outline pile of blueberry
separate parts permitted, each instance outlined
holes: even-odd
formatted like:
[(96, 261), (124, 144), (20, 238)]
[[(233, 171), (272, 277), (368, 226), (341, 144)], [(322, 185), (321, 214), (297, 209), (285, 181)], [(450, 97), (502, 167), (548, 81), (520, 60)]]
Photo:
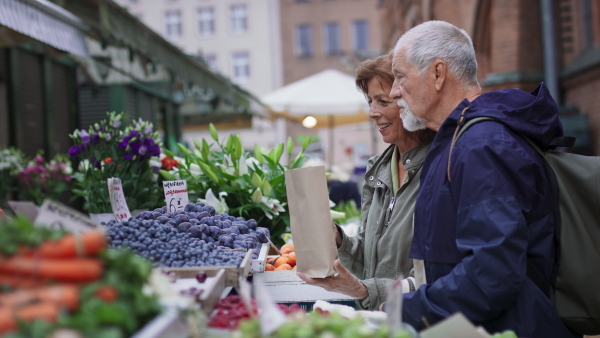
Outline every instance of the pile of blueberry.
[(225, 213), (217, 213), (213, 207), (199, 203), (188, 203), (183, 210), (172, 212), (167, 212), (167, 207), (158, 208), (152, 211), (145, 211), (126, 221), (121, 222), (111, 221), (106, 224), (107, 230), (107, 237), (110, 247), (128, 247), (135, 252), (155, 263), (156, 266), (175, 267), (220, 266), (238, 266), (248, 250), (252, 250), (253, 259), (258, 258), (261, 244), (269, 242), (270, 234), (267, 228), (258, 227), (255, 220), (231, 216)]

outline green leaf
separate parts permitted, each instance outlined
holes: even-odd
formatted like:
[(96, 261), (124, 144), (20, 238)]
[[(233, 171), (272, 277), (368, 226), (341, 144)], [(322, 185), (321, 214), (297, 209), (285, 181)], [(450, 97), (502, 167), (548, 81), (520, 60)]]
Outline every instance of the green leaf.
[(275, 152), (274, 154), (276, 156), (273, 158), (276, 163), (279, 163), (280, 160), (284, 150), (284, 144), (282, 143), (280, 144), (279, 144), (274, 148)]
[(214, 182), (218, 184), (219, 184), (219, 179), (217, 175), (215, 173), (210, 167), (210, 166), (205, 163), (200, 163), (200, 166), (204, 174), (205, 174)]
[(309, 137), (308, 137), (304, 139), (302, 146), (302, 151), (304, 151), (311, 142), (311, 138)]
[(261, 203), (262, 201), (262, 196), (263, 196), (260, 188), (257, 188), (252, 195), (252, 197), (251, 198), (254, 203)]
[(213, 123), (211, 123), (209, 124), (209, 128), (210, 134), (211, 136), (214, 141), (218, 142), (218, 133), (216, 128)]
[(251, 176), (251, 181), (254, 187), (261, 187), (262, 183), (262, 179), (261, 178), (257, 173), (253, 173), (252, 178)]
[(163, 151), (166, 155), (168, 157), (172, 159), (174, 158), (174, 154), (169, 150), (165, 148), (164, 147)]
[(289, 137), (288, 135), (287, 146), (287, 150), (288, 156), (292, 156), (291, 155), (293, 151), (294, 143), (293, 145), (293, 140), (290, 135)]
[(168, 171), (161, 169), (159, 171), (160, 175), (167, 180), (172, 181), (176, 180), (175, 176)]
[(193, 138), (193, 142), (196, 150), (197, 148), (198, 150), (202, 148), (202, 144), (200, 142), (197, 138)]
[(202, 159), (206, 162), (208, 162), (209, 161), (210, 147), (206, 140), (207, 139), (202, 139), (202, 150), (201, 148)]
[(184, 156), (188, 156), (191, 153), (183, 144), (179, 143), (177, 145), (180, 151)]
[(259, 162), (263, 163), (265, 162), (264, 157), (259, 145), (257, 144), (255, 144), (254, 151), (254, 155), (255, 157)]

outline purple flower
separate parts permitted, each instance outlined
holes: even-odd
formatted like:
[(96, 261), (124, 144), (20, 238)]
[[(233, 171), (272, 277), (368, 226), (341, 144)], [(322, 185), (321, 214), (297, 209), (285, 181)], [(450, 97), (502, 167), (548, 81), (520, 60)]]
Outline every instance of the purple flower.
[(43, 157), (39, 156), (36, 156), (34, 159), (35, 162), (39, 164), (43, 163), (44, 161)]
[(133, 153), (129, 152), (125, 154), (124, 154), (123, 158), (126, 160), (132, 160), (134, 155)]
[(128, 136), (125, 136), (122, 141), (118, 143), (120, 150), (125, 151), (125, 150), (129, 144), (129, 140), (130, 141), (132, 137)]
[(153, 166), (152, 169), (155, 174), (158, 174), (159, 173), (161, 168), (158, 166)]
[(150, 155), (153, 156), (160, 156), (160, 148), (159, 146), (154, 144), (155, 145), (150, 146)]
[(133, 137), (137, 136), (138, 135), (137, 131), (133, 130), (130, 131), (130, 136)]
[(87, 144), (90, 143), (90, 137), (86, 130), (81, 130), (79, 133), (79, 135), (83, 144)]
[(75, 145), (69, 148), (69, 154), (72, 159), (75, 159), (78, 155), (80, 150), (78, 145)]
[(110, 133), (108, 133), (105, 135), (105, 139), (107, 142), (111, 140), (112, 136)]
[(93, 136), (92, 137), (92, 144), (96, 144), (99, 143), (99, 137), (98, 132), (94, 132)]
[(139, 149), (141, 145), (140, 142), (131, 142), (129, 144), (131, 151), (134, 155), (137, 155), (139, 153)]
[(148, 150), (146, 146), (142, 145), (141, 145), (138, 150), (138, 154), (141, 155), (145, 155), (147, 151)]
[(114, 119), (112, 122), (112, 126), (115, 128), (119, 128), (121, 124), (121, 121), (117, 119)]
[(152, 133), (152, 127), (150, 125), (146, 125), (144, 129), (144, 134), (148, 135)]

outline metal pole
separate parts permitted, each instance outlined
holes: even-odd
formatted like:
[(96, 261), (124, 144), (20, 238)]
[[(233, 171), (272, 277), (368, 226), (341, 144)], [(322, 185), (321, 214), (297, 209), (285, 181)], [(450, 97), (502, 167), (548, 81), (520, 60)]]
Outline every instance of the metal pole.
[(555, 31), (554, 20), (554, 15), (553, 0), (540, 0), (541, 8), (543, 42), (544, 62), (544, 73), (545, 83), (551, 95), (559, 106), (560, 102), (558, 83), (558, 73), (557, 75), (558, 67), (557, 60)]

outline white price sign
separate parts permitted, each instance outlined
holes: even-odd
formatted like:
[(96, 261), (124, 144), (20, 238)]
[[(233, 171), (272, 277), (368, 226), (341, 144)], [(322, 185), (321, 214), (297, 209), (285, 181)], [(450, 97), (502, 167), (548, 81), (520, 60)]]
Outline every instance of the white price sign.
[(175, 212), (183, 209), (189, 202), (187, 184), (185, 180), (178, 180), (174, 181), (164, 181), (163, 183), (166, 205), (169, 212)]
[(124, 194), (122, 185), (122, 181), (118, 178), (108, 178), (107, 181), (109, 193), (110, 200), (113, 213), (117, 222), (121, 222), (127, 220), (132, 216), (127, 205)]
[(66, 230), (70, 232), (77, 233), (91, 230), (98, 227), (88, 216), (76, 210), (70, 208), (58, 202), (46, 199), (40, 209), (33, 224), (46, 226), (52, 228)]

